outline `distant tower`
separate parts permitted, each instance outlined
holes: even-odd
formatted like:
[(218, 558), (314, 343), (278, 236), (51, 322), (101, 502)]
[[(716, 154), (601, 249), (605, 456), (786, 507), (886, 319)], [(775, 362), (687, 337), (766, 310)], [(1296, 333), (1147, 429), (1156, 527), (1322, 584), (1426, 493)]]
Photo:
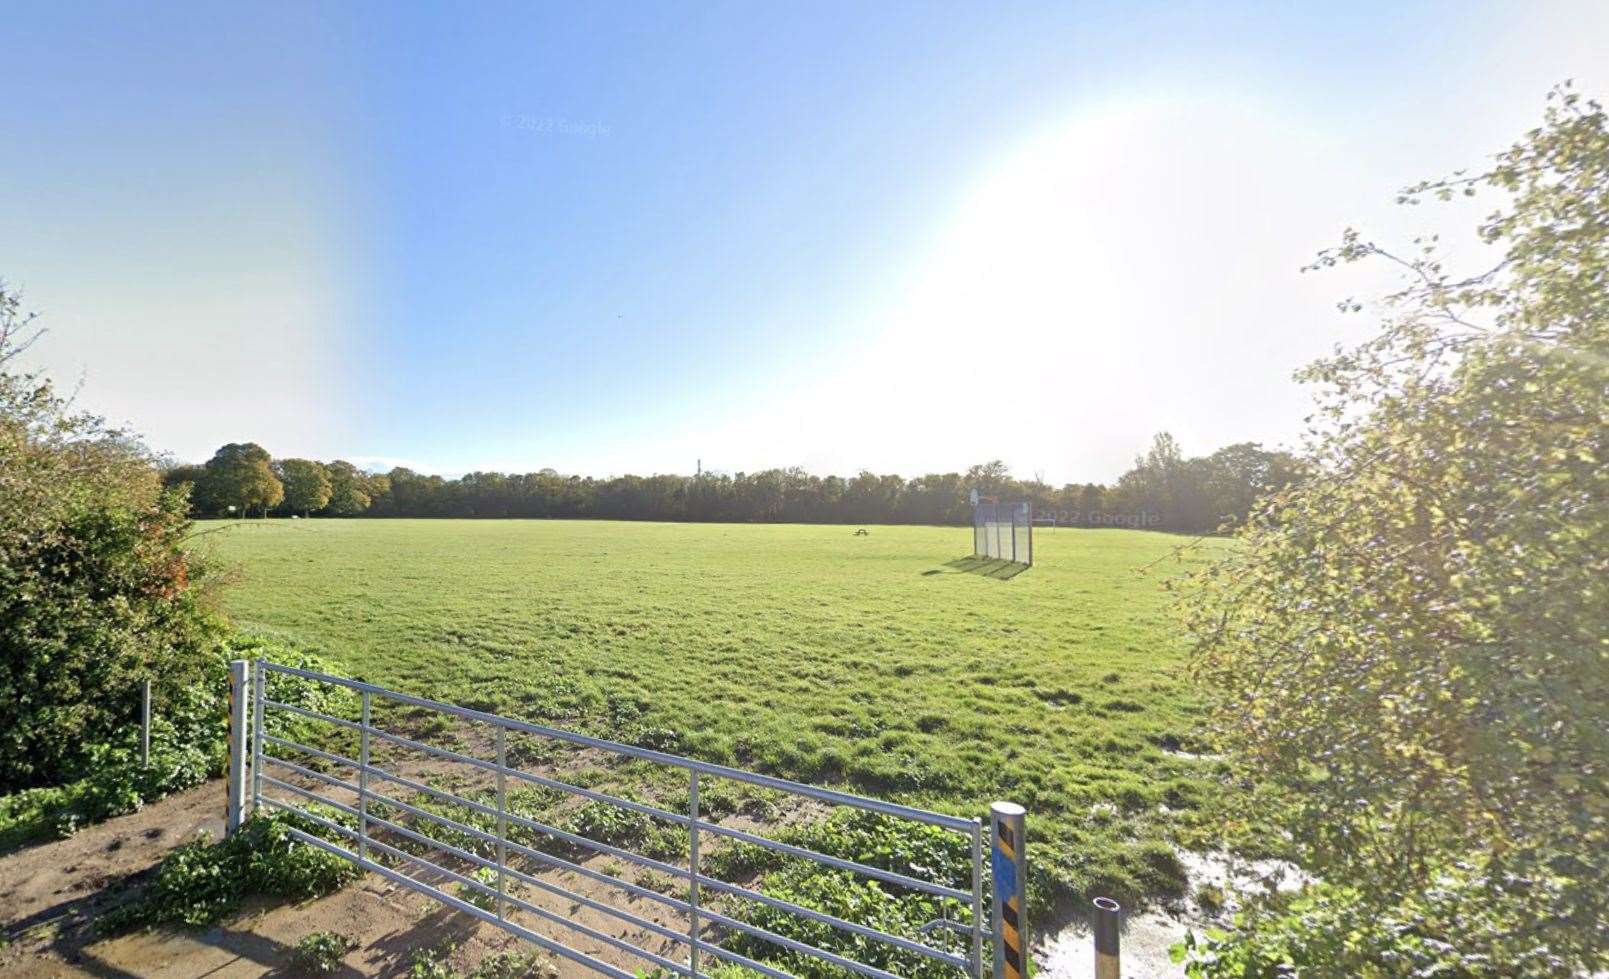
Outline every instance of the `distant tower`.
[(696, 478), (701, 478), (702, 469), (701, 464), (701, 458), (698, 458), (696, 464), (697, 471), (696, 474)]

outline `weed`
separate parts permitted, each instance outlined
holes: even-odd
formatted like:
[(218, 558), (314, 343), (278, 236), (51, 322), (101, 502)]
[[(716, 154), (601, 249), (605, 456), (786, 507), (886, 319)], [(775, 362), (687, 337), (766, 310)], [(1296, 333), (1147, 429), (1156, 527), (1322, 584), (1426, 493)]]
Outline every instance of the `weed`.
[(326, 974), (335, 971), (339, 966), (341, 959), (358, 945), (357, 940), (333, 931), (319, 931), (304, 936), (297, 944), (291, 955), (291, 962), (301, 971), (318, 974)]
[(556, 979), (558, 970), (551, 957), (538, 953), (523, 953), (503, 952), (487, 957), (467, 975), (466, 979)]
[(432, 946), (414, 949), (410, 956), (409, 979), (556, 979), (558, 971), (551, 958), (536, 952), (523, 953), (503, 952), (488, 956), (467, 974), (460, 973), (452, 967), (451, 960), (457, 948), (456, 943), (448, 941)]
[[(302, 899), (330, 893), (356, 878), (360, 873), (349, 861), (294, 839), (289, 832), (293, 826), (314, 833), (318, 828), (283, 813), (256, 815), (235, 835), (214, 846), (205, 833), (171, 851), (158, 866), (151, 882), (130, 901), (101, 915), (96, 925), (108, 934), (131, 927), (175, 922), (196, 926), (214, 923), (235, 909), (246, 896), (255, 894), (290, 899)], [(338, 815), (332, 810), (317, 813), (329, 819)]]
[(409, 979), (461, 979), (450, 963), (451, 957), (456, 950), (456, 944), (450, 941), (433, 946), (414, 949), (410, 956)]
[(568, 831), (595, 841), (634, 851), (653, 858), (665, 859), (683, 855), (688, 847), (685, 833), (660, 824), (651, 816), (604, 802), (589, 802), (574, 811), (567, 820)]
[(495, 869), (487, 867), (481, 867), (467, 875), (491, 890), (489, 891), (467, 884), (459, 884), (457, 888), (459, 898), (483, 911), (495, 913), (498, 905), (497, 889), (498, 875)]

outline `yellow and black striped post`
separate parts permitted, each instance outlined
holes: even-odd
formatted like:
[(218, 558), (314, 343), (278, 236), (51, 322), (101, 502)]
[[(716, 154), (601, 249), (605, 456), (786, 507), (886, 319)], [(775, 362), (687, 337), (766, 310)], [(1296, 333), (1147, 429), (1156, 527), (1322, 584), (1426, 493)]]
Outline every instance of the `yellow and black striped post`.
[(994, 802), (991, 807), (991, 864), (993, 887), (994, 979), (1025, 979), (1027, 934), (1025, 912), (1026, 867), (1025, 860), (1025, 811), (1022, 806), (1007, 802)]

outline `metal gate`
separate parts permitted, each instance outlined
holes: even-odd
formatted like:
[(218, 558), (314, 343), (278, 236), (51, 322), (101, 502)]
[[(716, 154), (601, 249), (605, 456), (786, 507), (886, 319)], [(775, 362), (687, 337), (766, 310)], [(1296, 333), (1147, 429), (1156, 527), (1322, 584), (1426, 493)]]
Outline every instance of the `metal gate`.
[[(295, 838), (615, 979), (635, 979), (637, 974), (512, 919), (515, 912), (585, 937), (671, 974), (699, 979), (712, 959), (783, 979), (791, 974), (722, 946), (710, 936), (744, 935), (873, 979), (896, 979), (895, 973), (756, 925), (707, 904), (709, 894), (759, 905), (948, 966), (974, 979), (985, 976), (985, 932), (995, 924), (994, 973), (1007, 979), (1022, 975), (1022, 809), (998, 806), (993, 828), (994, 907), (985, 915), (984, 829), (980, 821), (875, 800), (420, 698), (367, 683), (259, 660), (232, 663), (230, 830), (260, 806), (288, 812), (344, 841), (345, 845), (293, 828)], [(794, 796), (805, 806), (851, 807), (960, 833), (970, 850), (970, 887), (943, 883), (807, 849), (729, 825), (700, 810), (700, 787), (716, 778)], [(742, 843), (951, 902), (958, 915), (930, 922), (914, 936), (889, 933), (709, 875), (703, 848), (718, 840)], [(627, 798), (524, 769), (509, 760), (510, 737), (532, 737), (589, 751), (603, 759), (638, 759), (685, 772), (688, 802), (685, 812)], [(509, 808), (510, 787), (533, 787), (663, 821), (687, 832), (686, 863), (594, 839)], [(376, 725), (373, 712), (381, 702), (489, 728), (491, 759), (409, 737)], [(356, 720), (271, 699), (266, 693), (275, 674), (357, 695)], [(407, 776), (373, 757), (381, 745), (410, 751), (492, 782), (476, 799), (455, 782)], [(356, 757), (271, 733), (276, 716), (304, 726), (348, 732)], [(669, 893), (584, 865), (576, 853), (601, 854), (673, 880), (678, 893)], [(655, 905), (661, 921), (637, 912), (564, 886), (567, 879)], [(571, 902), (567, 911), (540, 906), (514, 892), (517, 885)], [(607, 930), (577, 920), (582, 907), (617, 925)], [(929, 943), (941, 930), (962, 936), (950, 950)], [(424, 807), (423, 798), (448, 805), (453, 816)], [(451, 836), (451, 842), (420, 831), (426, 824)]]

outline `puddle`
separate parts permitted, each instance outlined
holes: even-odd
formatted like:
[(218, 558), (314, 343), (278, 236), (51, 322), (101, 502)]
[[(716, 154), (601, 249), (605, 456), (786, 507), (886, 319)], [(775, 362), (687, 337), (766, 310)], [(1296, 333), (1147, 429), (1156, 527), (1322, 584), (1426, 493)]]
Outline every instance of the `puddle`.
[[(1204, 885), (1214, 886), (1227, 894), (1237, 888), (1248, 891), (1264, 888), (1292, 890), (1306, 879), (1295, 866), (1277, 860), (1250, 860), (1219, 852), (1207, 853), (1178, 853), (1189, 875), (1189, 896), (1176, 907), (1123, 916), (1120, 944), (1123, 979), (1176, 979), (1184, 975), (1181, 967), (1172, 963), (1168, 951), (1191, 930), (1198, 932), (1228, 920), (1237, 906), (1232, 900), (1217, 914), (1206, 913), (1195, 903), (1194, 894)], [(1045, 979), (1087, 979), (1094, 974), (1093, 934), (1090, 924), (1077, 921), (1052, 936), (1036, 949), (1037, 974)]]

